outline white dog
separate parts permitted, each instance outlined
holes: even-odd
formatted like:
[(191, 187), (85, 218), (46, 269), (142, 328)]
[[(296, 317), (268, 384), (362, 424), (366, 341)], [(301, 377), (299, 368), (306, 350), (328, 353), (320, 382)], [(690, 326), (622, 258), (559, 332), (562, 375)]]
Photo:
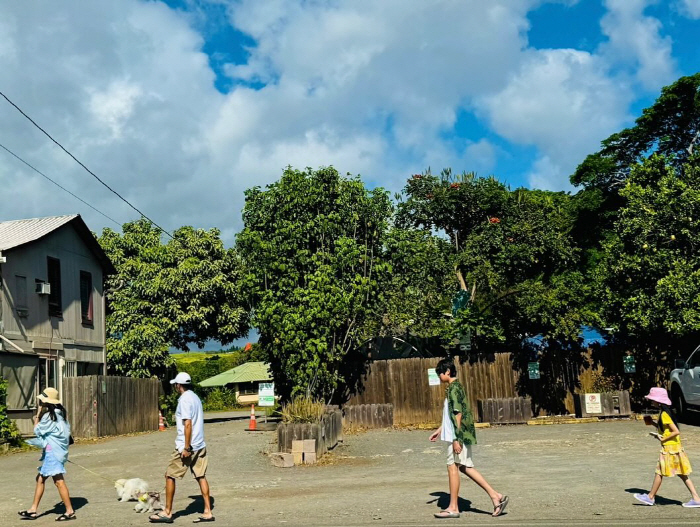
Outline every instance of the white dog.
[(116, 481), (115, 484), (118, 500), (121, 502), (125, 502), (138, 499), (139, 497), (148, 492), (148, 483), (139, 478), (134, 478), (130, 479), (121, 479)]
[(160, 502), (160, 492), (149, 492), (139, 496), (138, 500), (134, 508), (135, 511), (139, 513), (143, 512), (152, 513), (156, 510), (160, 510), (163, 509), (162, 505)]

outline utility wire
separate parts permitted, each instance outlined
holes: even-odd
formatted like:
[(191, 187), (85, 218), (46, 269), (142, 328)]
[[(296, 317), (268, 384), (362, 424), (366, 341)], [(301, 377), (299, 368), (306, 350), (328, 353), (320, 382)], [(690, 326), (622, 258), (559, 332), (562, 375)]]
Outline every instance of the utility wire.
[(92, 171), (69, 151), (64, 147), (39, 125), (16, 104), (11, 100), (0, 90), (0, 95), (54, 143), (104, 186), (134, 210), (149, 221), (162, 232), (172, 239), (174, 239), (172, 235), (152, 220), (112, 188)]
[(106, 214), (102, 212), (69, 190), (67, 189), (33, 166), (9, 149), (0, 143), (0, 147), (18, 160), (37, 173), (52, 183), (78, 200), (103, 216), (113, 222), (121, 228), (123, 224), (121, 224)]

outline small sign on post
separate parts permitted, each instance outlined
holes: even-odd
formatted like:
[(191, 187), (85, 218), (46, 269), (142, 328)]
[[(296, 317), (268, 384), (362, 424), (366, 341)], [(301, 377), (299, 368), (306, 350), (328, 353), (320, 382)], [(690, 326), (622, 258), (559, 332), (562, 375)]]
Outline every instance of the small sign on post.
[(434, 368), (432, 368), (427, 370), (428, 372), (428, 376), (429, 386), (433, 386), (440, 385), (440, 379)]
[(539, 362), (529, 362), (528, 365), (528, 371), (529, 379), (540, 379), (540, 377)]
[(275, 405), (274, 383), (263, 383), (259, 383), (258, 405), (264, 407), (271, 407)]
[(602, 414), (602, 406), (601, 397), (599, 393), (585, 393), (585, 401), (586, 413), (591, 414)]

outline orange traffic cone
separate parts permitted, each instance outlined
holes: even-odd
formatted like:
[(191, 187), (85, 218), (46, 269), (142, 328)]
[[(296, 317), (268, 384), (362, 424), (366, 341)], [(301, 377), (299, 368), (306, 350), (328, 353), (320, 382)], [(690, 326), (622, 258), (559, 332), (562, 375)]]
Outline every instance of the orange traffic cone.
[(251, 414), (249, 426), (247, 430), (249, 431), (253, 431), (257, 430), (257, 426), (255, 412), (255, 408), (254, 404), (251, 404)]
[(162, 412), (159, 411), (159, 425), (158, 430), (161, 431), (165, 431), (166, 429)]

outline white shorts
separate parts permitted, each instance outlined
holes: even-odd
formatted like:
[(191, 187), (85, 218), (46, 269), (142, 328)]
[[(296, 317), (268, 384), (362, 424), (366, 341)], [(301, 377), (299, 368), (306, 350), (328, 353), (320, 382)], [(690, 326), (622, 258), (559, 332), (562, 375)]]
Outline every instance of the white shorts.
[(473, 462), (471, 458), (472, 454), (471, 445), (463, 445), (461, 453), (457, 454), (454, 450), (453, 443), (449, 443), (447, 454), (447, 466), (455, 464), (462, 465), (469, 468), (474, 468)]

